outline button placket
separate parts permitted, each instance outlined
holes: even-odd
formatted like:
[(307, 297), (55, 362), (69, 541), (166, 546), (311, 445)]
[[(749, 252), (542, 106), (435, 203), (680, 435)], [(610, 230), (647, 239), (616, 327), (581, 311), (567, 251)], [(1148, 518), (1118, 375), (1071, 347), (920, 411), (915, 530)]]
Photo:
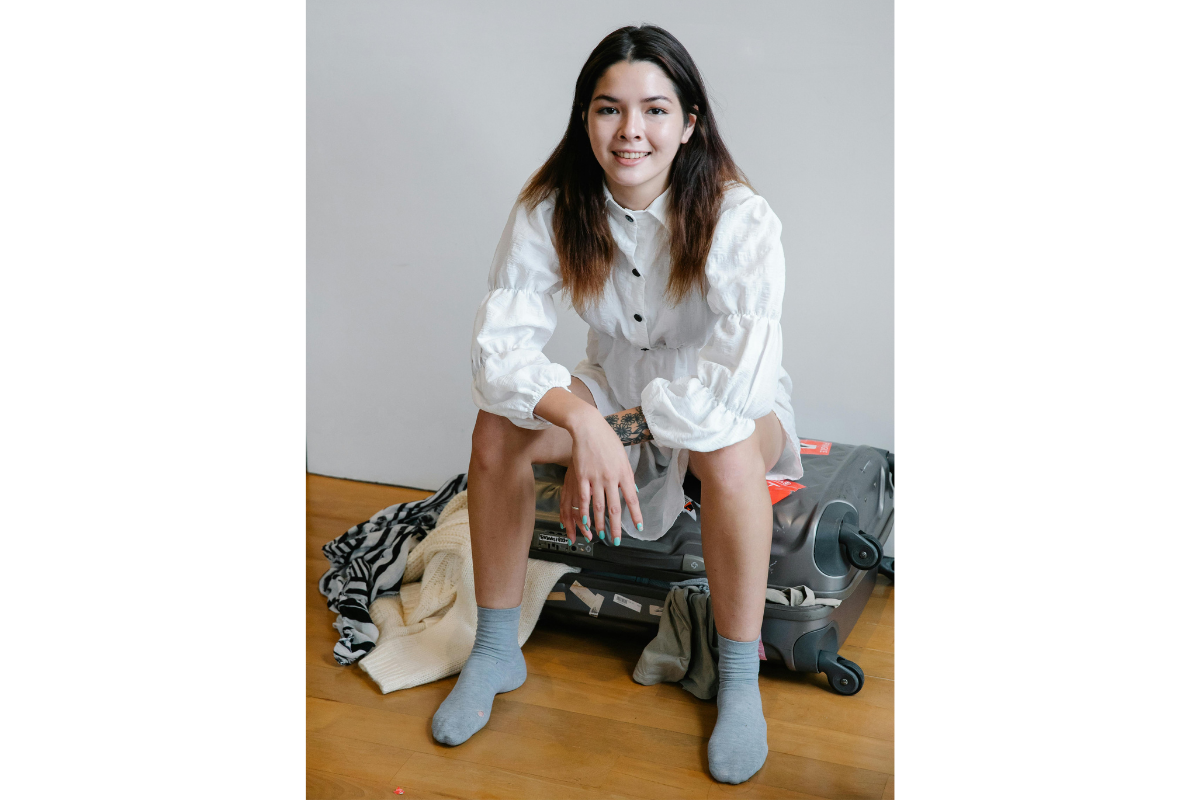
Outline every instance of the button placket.
[(624, 253), (631, 263), (633, 264), (637, 248), (636, 226), (635, 224), (632, 236), (627, 226), (613, 225), (612, 228), (618, 247)]
[[(635, 284), (634, 298), (635, 297), (633, 320), (639, 324), (638, 332), (640, 336), (643, 351), (648, 351), (648, 327), (645, 322), (644, 313), (646, 309), (646, 301), (645, 297), (646, 287), (646, 281), (638, 280)], [(637, 278), (641, 278), (641, 273), (637, 267), (637, 260), (631, 259), (633, 263), (631, 273)], [(647, 250), (639, 245), (643, 243), (638, 242), (637, 252)]]

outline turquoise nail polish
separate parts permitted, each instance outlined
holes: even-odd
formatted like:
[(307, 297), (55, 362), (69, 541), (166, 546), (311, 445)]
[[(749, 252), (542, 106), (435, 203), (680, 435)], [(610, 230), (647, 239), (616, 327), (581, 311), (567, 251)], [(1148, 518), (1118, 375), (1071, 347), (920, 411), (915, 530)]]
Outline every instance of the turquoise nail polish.
[(560, 524), (560, 529), (565, 530), (565, 524), (564, 526), (561, 522)]
[(588, 515), (584, 515), (582, 518), (582, 522), (585, 527), (589, 525)]
[(636, 527), (639, 532), (643, 531), (643, 524), (641, 523), (637, 523)]
[(599, 531), (599, 537), (602, 539), (606, 538), (605, 537), (605, 532), (603, 531)]
[(640, 493), (640, 491), (636, 485), (635, 486), (635, 493)]
[(614, 538), (614, 544), (615, 546), (619, 546), (621, 541), (620, 537), (619, 536)]

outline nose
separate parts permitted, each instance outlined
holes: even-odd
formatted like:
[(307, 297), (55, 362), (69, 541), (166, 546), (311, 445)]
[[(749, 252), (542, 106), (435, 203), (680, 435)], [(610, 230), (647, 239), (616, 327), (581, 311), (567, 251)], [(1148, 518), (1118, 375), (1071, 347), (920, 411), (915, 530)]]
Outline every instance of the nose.
[(619, 134), (623, 140), (632, 142), (641, 141), (644, 133), (642, 123), (641, 114), (626, 114), (620, 129)]

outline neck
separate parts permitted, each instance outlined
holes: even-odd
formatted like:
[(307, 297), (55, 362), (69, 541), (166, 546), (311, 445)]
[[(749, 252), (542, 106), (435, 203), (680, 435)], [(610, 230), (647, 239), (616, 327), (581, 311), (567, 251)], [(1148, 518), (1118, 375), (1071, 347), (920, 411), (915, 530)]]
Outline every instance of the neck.
[(665, 172), (658, 178), (635, 187), (626, 187), (614, 184), (606, 179), (606, 184), (615, 201), (623, 207), (630, 210), (645, 210), (667, 189), (668, 177)]

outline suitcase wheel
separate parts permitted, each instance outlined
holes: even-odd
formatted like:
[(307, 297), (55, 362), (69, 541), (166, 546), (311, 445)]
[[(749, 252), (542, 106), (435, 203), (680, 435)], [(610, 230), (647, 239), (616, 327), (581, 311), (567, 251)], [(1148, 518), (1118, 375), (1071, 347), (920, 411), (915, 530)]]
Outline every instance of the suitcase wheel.
[(894, 583), (894, 557), (885, 557), (881, 559), (879, 567), (879, 572), (889, 579)]
[(877, 538), (861, 530), (857, 531), (843, 527), (838, 540), (844, 547), (849, 561), (857, 568), (864, 571), (872, 569), (878, 565), (883, 555), (883, 549)]
[(857, 664), (830, 651), (822, 650), (818, 657), (819, 670), (826, 674), (831, 688), (837, 693), (843, 695), (854, 695), (860, 691), (865, 681), (865, 676), (862, 670)]

